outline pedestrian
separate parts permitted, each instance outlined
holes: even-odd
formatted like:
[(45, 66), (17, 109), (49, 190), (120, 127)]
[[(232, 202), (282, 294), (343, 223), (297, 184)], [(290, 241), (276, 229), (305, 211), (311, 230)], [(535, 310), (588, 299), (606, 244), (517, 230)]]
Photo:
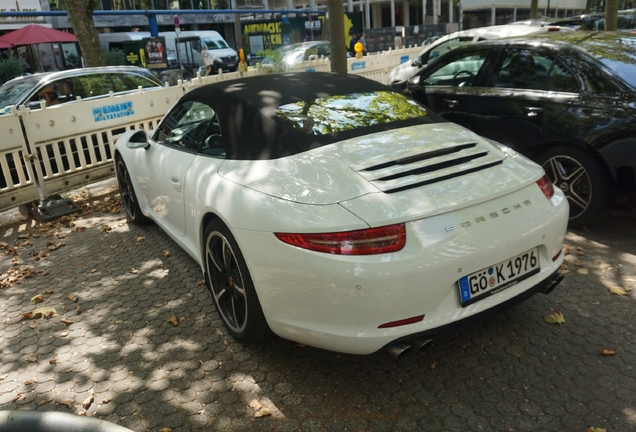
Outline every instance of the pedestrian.
[(212, 74), (212, 66), (213, 62), (208, 53), (207, 47), (204, 45), (202, 45), (201, 52), (201, 64), (205, 69), (205, 74), (203, 75), (207, 76)]
[(356, 33), (352, 33), (349, 45), (349, 52), (353, 55), (355, 56), (355, 45), (357, 42), (357, 35)]
[(366, 36), (366, 32), (363, 31), (360, 36), (359, 41), (362, 45), (363, 47), (363, 55), (367, 55), (367, 47)]

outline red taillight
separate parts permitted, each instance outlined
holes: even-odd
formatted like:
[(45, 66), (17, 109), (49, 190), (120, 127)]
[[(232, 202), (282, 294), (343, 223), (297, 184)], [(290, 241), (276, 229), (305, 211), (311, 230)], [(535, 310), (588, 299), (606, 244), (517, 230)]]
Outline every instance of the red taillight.
[(537, 184), (540, 188), (545, 196), (549, 199), (554, 195), (554, 190), (553, 185), (546, 173), (541, 179), (540, 179), (536, 182)]
[(406, 240), (405, 224), (397, 224), (383, 227), (352, 231), (331, 233), (307, 234), (275, 233), (276, 237), (285, 243), (302, 248), (318, 252), (345, 255), (368, 255), (388, 253), (399, 251), (404, 247)]
[(557, 260), (560, 256), (562, 252), (562, 250), (559, 250), (559, 251), (552, 259), (553, 262)]
[(550, 26), (552, 27), (548, 27), (548, 32), (551, 32), (556, 31), (556, 32), (560, 31), (560, 27), (558, 26)]
[(389, 328), (411, 324), (422, 321), (424, 317), (424, 315), (414, 317), (400, 320), (386, 323), (379, 326), (377, 327), (380, 328)]

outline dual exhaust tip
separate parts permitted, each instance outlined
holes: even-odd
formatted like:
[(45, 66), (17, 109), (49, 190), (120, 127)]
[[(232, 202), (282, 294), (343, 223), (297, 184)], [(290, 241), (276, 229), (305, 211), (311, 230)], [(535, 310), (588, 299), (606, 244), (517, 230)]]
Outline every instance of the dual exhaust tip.
[(383, 349), (387, 352), (396, 360), (398, 360), (406, 355), (413, 350), (420, 352), (434, 340), (430, 338), (421, 337), (423, 338), (415, 338), (409, 341), (398, 342), (387, 346)]

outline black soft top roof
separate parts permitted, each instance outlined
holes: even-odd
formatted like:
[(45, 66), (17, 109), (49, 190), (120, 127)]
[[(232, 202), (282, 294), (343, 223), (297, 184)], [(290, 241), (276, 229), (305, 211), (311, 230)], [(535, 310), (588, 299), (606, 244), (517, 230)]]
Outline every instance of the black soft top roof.
[(218, 116), (228, 159), (253, 160), (275, 159), (299, 153), (335, 142), (380, 131), (418, 124), (440, 122), (446, 121), (429, 111), (428, 115), (412, 119), (361, 128), (325, 135), (314, 135), (301, 132), (276, 115), (276, 111), (281, 105), (338, 95), (384, 91), (392, 91), (392, 89), (377, 82), (358, 76), (343, 74), (316, 72), (300, 72), (284, 74), (270, 74), (210, 84), (194, 89), (183, 96), (182, 101), (200, 101), (208, 104), (214, 109)]

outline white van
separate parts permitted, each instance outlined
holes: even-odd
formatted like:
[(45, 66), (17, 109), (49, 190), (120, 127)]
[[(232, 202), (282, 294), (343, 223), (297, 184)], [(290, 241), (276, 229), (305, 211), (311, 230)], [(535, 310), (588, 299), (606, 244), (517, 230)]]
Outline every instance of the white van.
[(203, 31), (183, 31), (178, 35), (179, 45), (179, 49), (178, 54), (176, 48), (176, 39), (177, 35), (174, 31), (166, 32), (160, 32), (159, 35), (165, 37), (167, 53), (169, 57), (173, 56), (180, 59), (183, 66), (187, 68), (197, 69), (201, 64), (201, 56), (200, 52), (203, 45), (207, 47), (208, 55), (213, 62), (212, 67), (212, 73), (216, 73), (220, 70), (232, 72), (237, 71), (239, 60), (237, 52), (231, 48), (218, 32), (210, 30)]
[[(164, 32), (159, 32), (158, 36), (165, 38), (168, 63), (170, 68), (178, 68), (179, 59), (183, 67), (193, 72), (197, 70), (201, 64), (201, 56), (200, 52), (203, 45), (207, 47), (208, 55), (213, 62), (211, 72), (216, 73), (220, 70), (232, 72), (237, 70), (239, 61), (237, 52), (231, 48), (218, 32), (210, 30), (202, 31), (183, 31), (178, 34), (179, 48), (177, 52), (177, 36), (174, 31)], [(110, 50), (115, 48), (122, 49), (127, 52), (126, 47), (138, 45), (142, 47), (143, 39), (151, 37), (150, 32), (120, 32), (116, 33), (99, 33), (100, 46), (105, 50)]]

